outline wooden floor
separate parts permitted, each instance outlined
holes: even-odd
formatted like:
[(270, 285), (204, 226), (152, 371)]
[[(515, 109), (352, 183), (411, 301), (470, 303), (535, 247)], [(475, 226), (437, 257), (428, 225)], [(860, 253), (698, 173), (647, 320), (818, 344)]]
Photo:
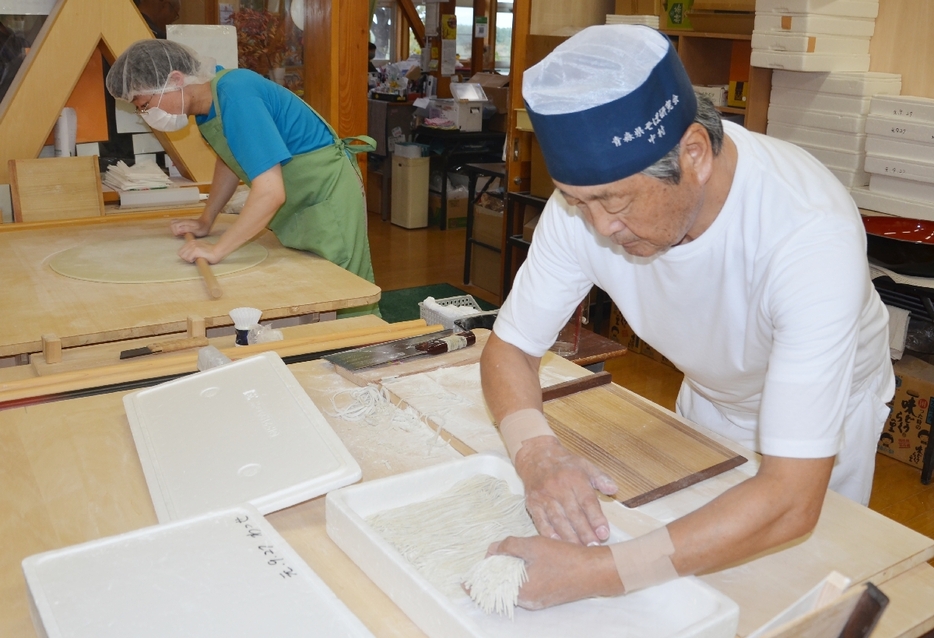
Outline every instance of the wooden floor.
[[(407, 230), (382, 221), (378, 216), (369, 215), (369, 235), (376, 282), (384, 291), (430, 284), (446, 283), (456, 286), (477, 297), (498, 304), (497, 297), (483, 290), (463, 283), (464, 229), (440, 230), (434, 228)], [(870, 508), (928, 536), (934, 537), (934, 484), (925, 486), (920, 483), (920, 470), (878, 454)], [(669, 409), (673, 409), (682, 376), (680, 372), (640, 355), (633, 354), (608, 362), (606, 369), (612, 373), (615, 382)]]

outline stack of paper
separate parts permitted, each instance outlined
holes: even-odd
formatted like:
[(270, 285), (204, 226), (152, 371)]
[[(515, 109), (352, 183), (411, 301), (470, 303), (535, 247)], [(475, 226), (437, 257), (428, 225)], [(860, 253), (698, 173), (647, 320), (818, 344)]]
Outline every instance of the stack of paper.
[(628, 24), (645, 25), (657, 29), (659, 28), (659, 17), (656, 15), (626, 15), (606, 14), (606, 24)]
[(104, 183), (116, 189), (123, 190), (141, 190), (167, 188), (172, 186), (170, 179), (155, 162), (138, 162), (132, 167), (126, 165), (124, 161), (119, 161), (115, 166), (109, 166), (103, 178)]

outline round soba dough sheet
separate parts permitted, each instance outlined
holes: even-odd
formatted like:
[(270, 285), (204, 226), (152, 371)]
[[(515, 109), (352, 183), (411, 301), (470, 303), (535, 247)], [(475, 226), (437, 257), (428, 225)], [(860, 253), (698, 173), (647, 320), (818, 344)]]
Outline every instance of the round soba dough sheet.
[[(171, 236), (146, 236), (137, 238), (113, 239), (73, 247), (52, 256), (48, 265), (56, 272), (70, 278), (103, 283), (153, 283), (183, 281), (200, 278), (196, 264), (186, 262), (176, 255), (183, 241)], [(268, 251), (263, 245), (248, 242), (218, 264), (210, 265), (215, 276), (230, 274), (250, 268), (260, 263), (267, 257)]]

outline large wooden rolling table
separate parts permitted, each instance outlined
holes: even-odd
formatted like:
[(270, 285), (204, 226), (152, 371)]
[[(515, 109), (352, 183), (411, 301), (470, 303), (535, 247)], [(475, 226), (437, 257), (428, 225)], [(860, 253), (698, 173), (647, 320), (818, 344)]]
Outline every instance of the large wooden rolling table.
[[(0, 554), (0, 636), (34, 636), (20, 563), (28, 555), (154, 525), (157, 521), (122, 403), (122, 392), (0, 411), (0, 538), (4, 539)], [(869, 577), (892, 599), (873, 637), (917, 637), (934, 628), (934, 569), (925, 563), (934, 553), (934, 541), (918, 534), (829, 492), (820, 523), (812, 536), (784, 550), (703, 578), (737, 601), (741, 609), (740, 637), (799, 597), (833, 568), (858, 580)], [(377, 637), (422, 637), (420, 630), (342, 553), (326, 534), (323, 496), (267, 516), (279, 532)], [(433, 463), (409, 454), (394, 458), (388, 440), (376, 451), (355, 449), (349, 432), (356, 426), (327, 415), (332, 392), (357, 386), (339, 376), (322, 360), (291, 365), (290, 369), (347, 444), (363, 469), (363, 481)], [(655, 513), (695, 508), (750, 475), (742, 466), (655, 502)], [(614, 502), (603, 504), (614, 523), (633, 535), (662, 524), (643, 509), (629, 510)], [(582, 376), (588, 372), (559, 358), (548, 356), (545, 365), (556, 366), (569, 376)], [(650, 410), (658, 407), (634, 396)]]
[[(255, 239), (270, 252), (261, 265), (218, 278), (224, 293), (220, 299), (210, 299), (200, 278), (180, 282), (137, 284), (108, 284), (74, 280), (55, 273), (47, 264), (52, 255), (73, 246), (107, 240), (168, 233), (168, 218), (144, 219), (133, 217), (63, 224), (11, 224), (0, 227), (0, 272), (3, 278), (2, 293), (3, 328), (0, 332), (0, 358), (42, 350), (41, 335), (55, 334), (64, 348), (185, 331), (188, 315), (203, 316), (207, 328), (232, 324), (227, 314), (233, 308), (245, 306), (261, 309), (265, 320), (338, 310), (377, 302), (381, 293), (378, 287), (315, 255), (283, 247), (272, 233), (265, 230)], [(232, 216), (221, 215), (212, 234), (216, 236), (231, 223)]]

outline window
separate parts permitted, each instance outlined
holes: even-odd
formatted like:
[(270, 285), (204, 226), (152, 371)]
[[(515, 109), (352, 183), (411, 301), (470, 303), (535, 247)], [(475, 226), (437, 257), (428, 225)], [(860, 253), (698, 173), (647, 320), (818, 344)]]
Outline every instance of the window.
[(495, 32), (494, 59), (494, 68), (499, 71), (508, 71), (510, 67), (511, 55), (513, 12), (513, 0), (498, 0), (497, 5)]
[(393, 61), (395, 46), (395, 13), (396, 9), (394, 0), (378, 0), (375, 6), (370, 27), (370, 41), (377, 45), (376, 60), (383, 61)]

